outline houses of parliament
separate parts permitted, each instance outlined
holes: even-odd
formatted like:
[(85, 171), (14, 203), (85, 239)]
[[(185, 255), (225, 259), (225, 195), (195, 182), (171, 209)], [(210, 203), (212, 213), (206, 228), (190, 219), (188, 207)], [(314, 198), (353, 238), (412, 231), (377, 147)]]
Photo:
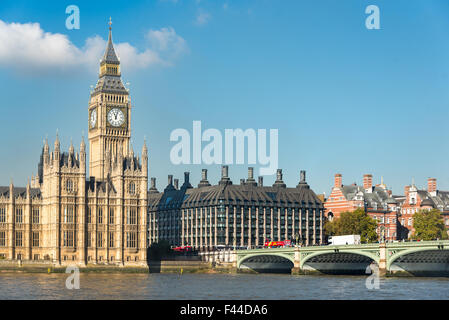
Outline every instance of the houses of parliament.
[(207, 181), (207, 170), (203, 170), (202, 179), (196, 188), (189, 183), (189, 172), (185, 172), (185, 183), (180, 187), (170, 174), (168, 184), (162, 192), (157, 191), (155, 178), (151, 178), (151, 186), (148, 190), (148, 150), (144, 142), (140, 157), (134, 153), (130, 140), (131, 136), (131, 103), (128, 90), (124, 86), (121, 79), (120, 61), (113, 47), (111, 26), (109, 26), (109, 36), (106, 49), (100, 63), (99, 76), (95, 89), (91, 93), (87, 111), (89, 156), (83, 139), (77, 151), (71, 142), (68, 152), (61, 151), (58, 135), (52, 149), (45, 139), (38, 167), (38, 172), (25, 187), (15, 187), (11, 181), (10, 186), (0, 187), (0, 259), (12, 261), (45, 262), (57, 265), (76, 264), (82, 266), (93, 264), (128, 266), (147, 266), (147, 248), (156, 242), (167, 241), (171, 246), (190, 245), (196, 250), (213, 250), (217, 247), (259, 246), (268, 240), (294, 239), (298, 242), (308, 245), (323, 243), (324, 209), (322, 202), (307, 184), (304, 170), (300, 174), (300, 181), (296, 187), (288, 188), (282, 179), (282, 170), (278, 169), (275, 183), (271, 186), (264, 186), (262, 176), (256, 182), (252, 168), (248, 169), (248, 179), (241, 179), (240, 185), (234, 185), (228, 175), (228, 166), (222, 166), (222, 177), (216, 186)]
[[(147, 229), (148, 150), (144, 143), (140, 157), (134, 152), (130, 143), (131, 133), (131, 103), (128, 90), (124, 86), (121, 79), (120, 61), (114, 49), (110, 24), (107, 46), (100, 63), (99, 76), (95, 89), (91, 93), (88, 105), (88, 132), (89, 154), (87, 154), (84, 136), (78, 151), (71, 142), (68, 152), (62, 152), (58, 136), (51, 149), (47, 140), (45, 140), (38, 166), (38, 172), (25, 187), (15, 187), (11, 181), (10, 186), (0, 187), (0, 258), (8, 260), (33, 261), (46, 261), (59, 265), (76, 264), (80, 265), (95, 264), (128, 265), (135, 266), (146, 265)], [(89, 166), (89, 176), (87, 176), (87, 166)]]

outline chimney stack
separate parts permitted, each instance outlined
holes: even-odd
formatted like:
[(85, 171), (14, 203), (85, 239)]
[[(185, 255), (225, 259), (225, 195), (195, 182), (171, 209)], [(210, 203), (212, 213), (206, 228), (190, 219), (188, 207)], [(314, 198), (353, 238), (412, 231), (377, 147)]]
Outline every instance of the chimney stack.
[(207, 179), (207, 169), (202, 169), (202, 178), (199, 184), (198, 185), (199, 188), (207, 186), (210, 186), (210, 184)]
[(334, 187), (339, 188), (343, 187), (342, 186), (342, 175), (340, 174), (335, 174), (334, 183)]
[(283, 179), (282, 169), (277, 169), (276, 178), (276, 180), (273, 186), (280, 187), (281, 187), (285, 188), (286, 186), (282, 179)]
[(370, 174), (365, 174), (363, 177), (363, 186), (365, 190), (367, 189), (371, 189), (372, 187), (372, 175)]
[(277, 169), (277, 179), (278, 181), (282, 181), (283, 178), (282, 169)]
[(263, 176), (259, 176), (258, 179), (258, 183), (261, 188), (263, 185)]
[(156, 187), (156, 178), (154, 177), (152, 177), (150, 181), (151, 181), (150, 183), (150, 187), (149, 192), (152, 193), (158, 193), (158, 191)]
[(404, 189), (404, 193), (406, 197), (408, 196), (410, 188), (409, 184), (408, 186), (405, 186)]
[(305, 170), (301, 170), (300, 173), (300, 182), (302, 183), (306, 183), (306, 172)]
[(254, 180), (254, 176), (253, 172), (254, 174), (254, 169), (253, 167), (249, 167), (248, 170), (248, 180)]
[(309, 188), (309, 187), (306, 181), (306, 172), (305, 170), (301, 170), (300, 173), (300, 180), (297, 186), (297, 188)]
[(174, 187), (177, 191), (178, 190), (179, 184), (179, 179), (174, 179)]
[(184, 183), (187, 183), (185, 184), (189, 183), (189, 177), (190, 173), (188, 172), (184, 172)]
[(222, 166), (222, 178), (226, 178), (224, 179), (228, 178), (228, 167), (229, 166), (226, 165)]
[(436, 192), (437, 190), (437, 179), (435, 178), (429, 178), (428, 181), (428, 191), (429, 193)]
[(232, 184), (229, 177), (228, 176), (228, 166), (223, 164), (222, 169), (221, 179), (219, 183), (220, 185), (227, 184)]
[(168, 185), (172, 185), (173, 183), (173, 175), (168, 175)]
[(257, 184), (254, 178), (254, 169), (253, 167), (249, 167), (248, 170), (248, 177), (247, 181), (246, 181), (248, 185), (251, 185), (256, 186)]

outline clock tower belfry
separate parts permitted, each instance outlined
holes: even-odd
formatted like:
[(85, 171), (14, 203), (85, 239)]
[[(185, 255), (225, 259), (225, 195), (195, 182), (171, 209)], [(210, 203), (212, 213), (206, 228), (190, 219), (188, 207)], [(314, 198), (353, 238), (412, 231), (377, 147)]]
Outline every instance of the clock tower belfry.
[(89, 129), (88, 133), (89, 143), (89, 174), (99, 180), (104, 180), (107, 176), (108, 172), (106, 171), (108, 158), (113, 159), (120, 155), (127, 156), (129, 152), (129, 142), (131, 135), (130, 123), (131, 121), (131, 105), (128, 90), (124, 86), (121, 79), (120, 61), (115, 52), (112, 40), (112, 23), (110, 19), (109, 24), (109, 35), (106, 50), (100, 62), (99, 77), (95, 89), (91, 92), (88, 111), (89, 115), (88, 124)]

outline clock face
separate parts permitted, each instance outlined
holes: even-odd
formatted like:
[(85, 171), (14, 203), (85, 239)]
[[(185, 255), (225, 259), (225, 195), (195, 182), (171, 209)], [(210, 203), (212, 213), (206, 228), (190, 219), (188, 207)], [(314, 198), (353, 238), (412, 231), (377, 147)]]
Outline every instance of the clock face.
[(125, 121), (125, 117), (123, 113), (120, 109), (116, 108), (114, 108), (110, 110), (107, 115), (107, 119), (110, 124), (115, 127), (119, 127), (122, 126)]
[(97, 114), (96, 109), (94, 109), (91, 111), (90, 120), (90, 124), (92, 128), (94, 128), (96, 124), (97, 118)]

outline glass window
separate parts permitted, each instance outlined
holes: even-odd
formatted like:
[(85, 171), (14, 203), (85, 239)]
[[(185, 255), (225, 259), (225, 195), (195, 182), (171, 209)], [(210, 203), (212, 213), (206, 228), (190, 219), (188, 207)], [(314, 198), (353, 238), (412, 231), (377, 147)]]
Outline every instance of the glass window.
[(0, 207), (0, 223), (5, 223), (6, 221), (6, 208), (4, 207)]
[(15, 234), (15, 246), (18, 247), (22, 247), (23, 243), (22, 238), (22, 232), (20, 231), (16, 231)]
[(32, 213), (32, 223), (34, 224), (38, 224), (40, 223), (39, 208), (33, 208)]
[(23, 212), (22, 208), (16, 208), (15, 213), (15, 222), (18, 223), (22, 223), (23, 221)]

